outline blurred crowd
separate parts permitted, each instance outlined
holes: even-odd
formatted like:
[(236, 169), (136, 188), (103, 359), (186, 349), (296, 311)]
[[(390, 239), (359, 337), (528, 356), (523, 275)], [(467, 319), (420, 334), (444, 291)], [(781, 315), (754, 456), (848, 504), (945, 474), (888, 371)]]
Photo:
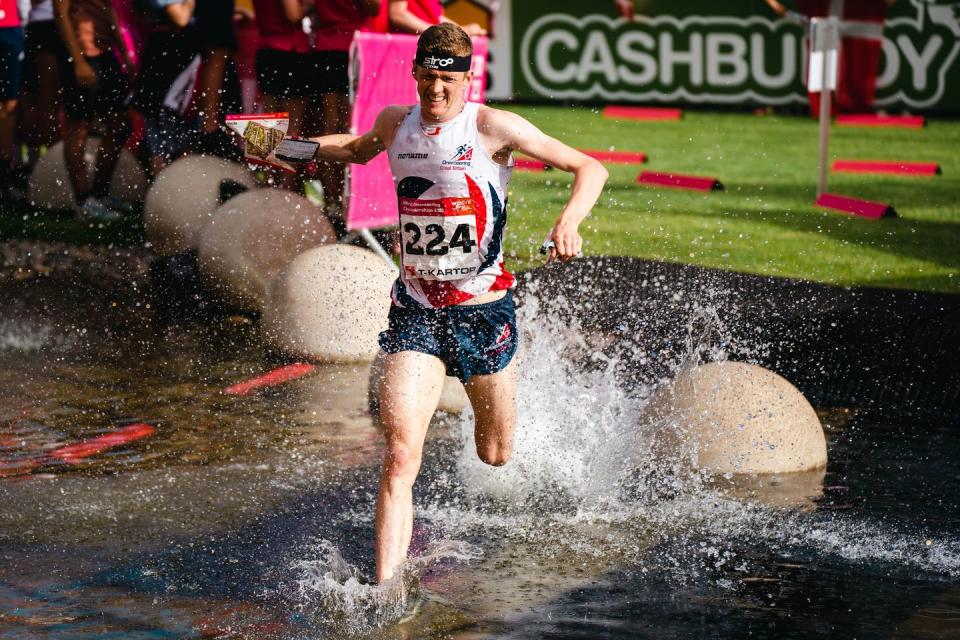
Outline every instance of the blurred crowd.
[[(183, 154), (198, 152), (238, 158), (241, 151), (223, 125), (225, 115), (251, 109), (266, 112), (289, 112), (289, 135), (311, 136), (347, 132), (349, 125), (348, 51), (355, 31), (418, 33), (429, 26), (447, 20), (439, 0), (0, 0), (0, 196), (6, 204), (26, 199), (27, 180), (34, 163), (60, 140), (78, 216), (110, 220), (126, 215), (126, 204), (109, 196), (110, 182), (123, 147), (134, 149), (152, 176)], [(318, 166), (326, 213), (335, 220), (341, 217), (344, 173), (339, 165)], [(88, 177), (84, 157), (91, 136), (99, 140), (93, 175)], [(303, 190), (299, 176), (278, 178), (281, 187)], [(484, 34), (480, 25), (462, 25), (472, 35)]]

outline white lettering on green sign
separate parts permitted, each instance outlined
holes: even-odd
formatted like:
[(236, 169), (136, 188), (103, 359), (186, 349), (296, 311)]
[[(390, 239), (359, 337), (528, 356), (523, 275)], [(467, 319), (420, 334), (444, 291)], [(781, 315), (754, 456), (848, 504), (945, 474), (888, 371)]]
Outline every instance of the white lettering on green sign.
[[(529, 86), (543, 97), (590, 100), (656, 101), (785, 104), (806, 102), (803, 33), (796, 25), (763, 17), (715, 16), (638, 16), (634, 22), (598, 15), (574, 16), (556, 13), (539, 16), (523, 33), (520, 46), (520, 70)], [(917, 5), (917, 18), (898, 18), (888, 21), (883, 47), (884, 59), (878, 79), (877, 104), (903, 104), (917, 108), (932, 106), (943, 96), (946, 74), (960, 50), (960, 26), (925, 13), (927, 6)]]

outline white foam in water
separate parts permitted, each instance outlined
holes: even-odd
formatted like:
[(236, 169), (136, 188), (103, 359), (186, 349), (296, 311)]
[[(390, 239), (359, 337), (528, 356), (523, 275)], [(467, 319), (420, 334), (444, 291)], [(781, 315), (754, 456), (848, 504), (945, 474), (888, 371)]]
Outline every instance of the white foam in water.
[(311, 625), (319, 625), (329, 632), (351, 635), (359, 635), (394, 622), (401, 618), (416, 600), (419, 576), (430, 566), (443, 562), (469, 562), (482, 556), (479, 549), (465, 542), (445, 540), (434, 543), (417, 556), (410, 557), (403, 565), (395, 578), (382, 584), (371, 584), (366, 582), (358, 568), (346, 562), (335, 545), (326, 540), (318, 540), (311, 552), (312, 558), (294, 562), (293, 567), (297, 574), (295, 601)]
[[(543, 314), (535, 297), (529, 295), (520, 311), (525, 343), (518, 394), (518, 421), (514, 456), (506, 466), (495, 468), (483, 464), (476, 456), (473, 439), (474, 419), (469, 412), (462, 415), (459, 432), (462, 451), (455, 472), (468, 497), (466, 506), (450, 506), (440, 502), (419, 510), (449, 535), (483, 535), (483, 530), (535, 540), (552, 527), (561, 528), (569, 550), (590, 548), (592, 553), (628, 554), (636, 548), (637, 537), (661, 531), (693, 542), (704, 563), (717, 568), (730, 560), (726, 548), (731, 540), (754, 541), (788, 552), (801, 548), (854, 561), (888, 562), (915, 569), (953, 576), (960, 575), (960, 540), (930, 533), (895, 530), (889, 523), (865, 522), (850, 514), (780, 510), (728, 498), (710, 487), (708, 478), (695, 474), (679, 475), (668, 463), (656, 461), (650, 450), (650, 434), (641, 432), (637, 422), (649, 388), (629, 392), (618, 385), (614, 374), (617, 363), (590, 351), (577, 327)], [(764, 346), (730, 344), (715, 311), (693, 309), (686, 354), (677, 354), (676, 369), (708, 360), (723, 359), (726, 347), (741, 354)], [(576, 526), (582, 523), (603, 523), (616, 529), (599, 547), (577, 536)], [(575, 352), (580, 359), (586, 351), (597, 367), (589, 371), (566, 356)]]
[(55, 334), (51, 327), (42, 325), (29, 325), (19, 322), (8, 320), (0, 320), (0, 353), (7, 350), (14, 351), (36, 351), (49, 344), (53, 339)]
[[(431, 521), (436, 535), (489, 541), (494, 548), (521, 542), (525, 548), (544, 548), (544, 571), (550, 572), (549, 562), (570, 562), (579, 557), (604, 557), (618, 564), (647, 566), (680, 580), (698, 579), (715, 570), (749, 572), (750, 567), (733, 549), (737, 541), (790, 556), (800, 551), (857, 561), (877, 562), (954, 577), (960, 576), (960, 539), (857, 519), (854, 514), (794, 511), (735, 500), (710, 487), (709, 479), (697, 473), (678, 473), (675, 462), (658, 462), (651, 453), (651, 437), (637, 425), (649, 388), (627, 390), (618, 385), (615, 373), (619, 363), (592, 349), (578, 327), (544, 313), (534, 295), (528, 295), (519, 311), (524, 343), (518, 394), (518, 420), (514, 454), (510, 462), (494, 469), (478, 460), (473, 439), (474, 421), (469, 409), (453, 427), (461, 450), (455, 466), (433, 475), (432, 485), (419, 489), (433, 494), (415, 504), (415, 518)], [(353, 635), (394, 621), (404, 612), (399, 586), (362, 584), (358, 570), (347, 564), (333, 545), (321, 541), (310, 559), (298, 561), (297, 602), (306, 616)], [(685, 353), (664, 350), (674, 371), (707, 360), (723, 359), (728, 350), (741, 356), (762, 351), (763, 345), (736, 345), (724, 329), (715, 310), (692, 308)], [(409, 588), (426, 565), (443, 560), (463, 561), (479, 558), (479, 549), (448, 539), (407, 564), (404, 583)], [(370, 525), (370, 515), (352, 512), (343, 517)], [(465, 498), (450, 498), (449, 487), (460, 487)], [(668, 550), (654, 548), (662, 542), (676, 543)], [(716, 585), (734, 585), (725, 576)]]
[(565, 326), (549, 326), (538, 320), (539, 307), (536, 300), (529, 296), (522, 308), (521, 326), (535, 328), (526, 334), (520, 369), (517, 433), (512, 460), (504, 467), (492, 468), (478, 459), (473, 442), (474, 419), (471, 410), (467, 410), (461, 420), (462, 451), (458, 463), (462, 483), (470, 495), (491, 497), (523, 504), (530, 498), (558, 492), (581, 503), (607, 500), (616, 493), (622, 471), (628, 468), (630, 461), (648, 457), (641, 441), (633, 448), (623, 443), (634, 440), (635, 425), (643, 402), (611, 382), (614, 364), (598, 354), (593, 356), (596, 370), (584, 371), (564, 355), (570, 352), (582, 352), (588, 348), (581, 334)]

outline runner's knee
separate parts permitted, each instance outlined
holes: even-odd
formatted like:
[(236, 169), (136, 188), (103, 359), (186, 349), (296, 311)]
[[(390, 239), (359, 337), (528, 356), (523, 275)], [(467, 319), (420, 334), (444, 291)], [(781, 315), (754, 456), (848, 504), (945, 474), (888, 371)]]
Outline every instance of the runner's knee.
[(420, 454), (407, 445), (393, 445), (389, 446), (384, 462), (384, 475), (392, 481), (401, 480), (406, 480), (411, 481), (417, 474), (420, 468), (421, 458)]

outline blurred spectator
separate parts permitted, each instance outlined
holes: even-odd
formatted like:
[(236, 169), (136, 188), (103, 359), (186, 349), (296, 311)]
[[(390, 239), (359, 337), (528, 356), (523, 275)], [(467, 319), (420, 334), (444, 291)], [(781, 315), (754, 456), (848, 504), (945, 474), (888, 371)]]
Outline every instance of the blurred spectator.
[(195, 0), (145, 0), (142, 8), (150, 29), (141, 58), (141, 68), (131, 105), (144, 116), (146, 131), (144, 141), (149, 157), (150, 172), (155, 175), (168, 164), (185, 153), (190, 145), (191, 129), (184, 114), (188, 108), (196, 75), (200, 62), (199, 49), (193, 23)]
[[(882, 48), (882, 36), (887, 9), (894, 4), (896, 0), (798, 0), (798, 10), (803, 20), (818, 17), (834, 16), (840, 19), (842, 38), (838, 64), (837, 88), (833, 95), (833, 113), (862, 113), (872, 111)], [(795, 19), (793, 13), (777, 0), (765, 0), (769, 7), (779, 15)], [(819, 117), (820, 105), (819, 91), (809, 94), (810, 109), (814, 117)]]
[[(287, 112), (289, 116), (288, 136), (301, 136), (310, 92), (311, 75), (310, 64), (311, 60), (309, 39), (303, 28), (302, 22), (309, 8), (302, 0), (254, 0), (254, 9), (259, 32), (259, 46), (256, 56), (256, 71), (263, 103), (263, 110), (267, 112)], [(296, 178), (283, 178), (284, 187), (299, 189)]]
[[(391, 31), (401, 33), (420, 33), (430, 26), (444, 22), (453, 22), (444, 16), (442, 7), (439, 0), (389, 0), (388, 11), (388, 20)], [(471, 36), (486, 35), (486, 30), (476, 23), (469, 23), (461, 26), (467, 34)]]
[(628, 21), (633, 21), (635, 16), (635, 8), (633, 0), (614, 0), (614, 5), (618, 14)]
[(258, 84), (256, 70), (256, 54), (260, 44), (259, 28), (256, 19), (253, 0), (236, 0), (234, 12), (234, 29), (237, 40), (237, 48), (233, 60), (239, 82), (240, 98), (240, 113), (252, 113), (256, 110), (258, 101)]
[[(65, 113), (64, 156), (67, 173), (78, 204), (78, 214), (99, 219), (112, 219), (120, 217), (116, 202), (109, 195), (110, 182), (123, 145), (130, 131), (130, 121), (124, 105), (128, 90), (128, 80), (114, 54), (116, 49), (124, 56), (128, 70), (133, 68), (121, 38), (117, 17), (110, 0), (54, 0), (55, 19), (67, 56), (59, 61)], [(94, 177), (91, 185), (87, 172), (84, 157), (86, 141), (95, 128), (102, 136), (96, 159)]]
[(199, 120), (200, 140), (197, 150), (238, 159), (241, 155), (233, 137), (222, 126), (226, 103), (233, 103), (226, 109), (239, 112), (239, 88), (235, 69), (231, 63), (237, 44), (234, 28), (234, 0), (199, 0), (195, 12), (196, 24), (202, 58), (202, 65), (199, 72), (197, 86), (197, 104)]
[(16, 0), (0, 0), (0, 195), (6, 203), (11, 196), (10, 191), (13, 181), (13, 157), (14, 137), (16, 126), (16, 108), (20, 90), (24, 40), (24, 33), (18, 6)]
[[(350, 120), (349, 81), (347, 68), (349, 48), (355, 31), (363, 28), (380, 10), (380, 0), (323, 0), (317, 4), (311, 17), (313, 44), (311, 71), (311, 86), (314, 100), (304, 134), (308, 137), (348, 132)], [(324, 192), (324, 211), (331, 223), (342, 233), (345, 228), (343, 216), (344, 169), (341, 163), (319, 162), (320, 177)]]
[(25, 34), (25, 51), (23, 71), (23, 82), (19, 106), (20, 112), (19, 128), (21, 141), (26, 148), (25, 163), (30, 167), (51, 146), (60, 139), (60, 125), (59, 114), (62, 98), (62, 92), (59, 80), (59, 60), (67, 56), (55, 24), (52, 0), (39, 0), (33, 4), (29, 13)]

